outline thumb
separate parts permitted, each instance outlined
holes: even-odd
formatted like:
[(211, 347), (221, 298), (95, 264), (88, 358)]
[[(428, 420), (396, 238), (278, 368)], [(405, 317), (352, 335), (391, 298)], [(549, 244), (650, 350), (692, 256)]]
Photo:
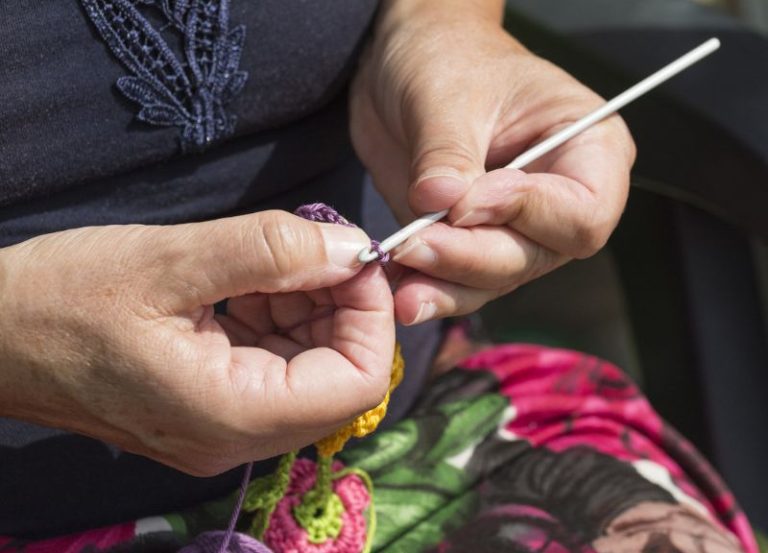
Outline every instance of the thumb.
[(435, 113), (431, 119), (422, 118), (422, 124), (414, 126), (411, 143), (411, 185), (409, 191), (409, 203), (412, 210), (418, 214), (451, 208), (466, 192), (474, 180), (485, 173), (485, 162), (490, 138), (486, 137), (478, 127), (473, 112), (468, 110), (466, 119), (449, 120), (444, 113)]
[(154, 263), (163, 273), (160, 298), (170, 298), (177, 308), (212, 304), (227, 298), (258, 292), (269, 293), (312, 290), (336, 285), (349, 279), (363, 268), (356, 258), (360, 250), (370, 245), (370, 240), (361, 229), (332, 224), (314, 223), (282, 211), (266, 211), (253, 214), (199, 223), (174, 226), (157, 247), (159, 259), (154, 255)]

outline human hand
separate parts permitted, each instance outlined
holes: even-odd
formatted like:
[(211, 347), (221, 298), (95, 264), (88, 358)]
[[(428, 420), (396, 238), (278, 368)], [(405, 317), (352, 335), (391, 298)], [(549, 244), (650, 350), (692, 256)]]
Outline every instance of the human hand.
[(408, 223), (418, 214), (449, 209), (448, 224), (436, 223), (395, 250), (394, 261), (409, 269), (400, 277), (395, 296), (396, 318), (406, 324), (471, 312), (493, 299), (573, 259), (587, 257), (602, 248), (613, 230), (625, 205), (635, 150), (629, 133), (618, 115), (603, 121), (521, 171), (500, 169), (523, 151), (595, 109), (603, 100), (563, 71), (526, 50), (500, 27), (501, 2), (485, 2), (485, 11), (475, 2), (448, 0), (442, 3), (414, 0), (385, 1), (373, 38), (354, 83), (351, 98), (351, 131), (356, 150), (401, 223)]
[[(164, 227), (126, 226), (84, 228), (46, 235), (0, 251), (0, 415), (87, 434), (196, 475), (213, 475), (248, 461), (260, 459), (303, 446), (325, 436), (381, 401), (388, 388), (394, 345), (392, 297), (386, 277), (378, 265), (360, 269), (355, 256), (370, 241), (360, 229), (313, 223), (286, 213), (274, 211), (202, 223)], [(212, 304), (229, 297), (227, 316), (214, 315)]]

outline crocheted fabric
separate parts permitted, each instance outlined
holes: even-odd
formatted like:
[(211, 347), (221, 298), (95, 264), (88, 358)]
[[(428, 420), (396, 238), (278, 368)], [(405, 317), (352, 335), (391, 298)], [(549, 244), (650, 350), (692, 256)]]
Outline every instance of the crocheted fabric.
[(367, 474), (361, 470), (343, 471), (340, 463), (333, 461), (333, 455), (341, 450), (352, 436), (363, 437), (374, 431), (385, 416), (391, 393), (403, 378), (404, 362), (399, 344), (396, 344), (389, 389), (383, 401), (376, 407), (363, 414), (331, 435), (315, 443), (319, 456), (316, 464), (304, 459), (296, 460), (296, 451), (282, 457), (273, 475), (250, 482), (242, 508), (253, 515), (249, 533), (279, 551), (338, 553), (359, 553), (369, 549), (375, 526), (375, 513), (371, 499), (372, 483)]
[[(295, 210), (294, 214), (308, 220), (318, 222), (338, 224), (350, 227), (357, 227), (331, 207), (323, 203), (304, 204)], [(387, 264), (390, 260), (390, 254), (381, 248), (381, 243), (376, 240), (371, 240), (370, 251), (376, 253), (379, 262), (383, 265)]]
[[(224, 109), (243, 89), (248, 76), (239, 66), (245, 35), (244, 25), (229, 29), (229, 0), (80, 0), (88, 16), (113, 54), (132, 75), (119, 78), (116, 86), (125, 97), (141, 106), (136, 119), (156, 126), (178, 126), (181, 130), (181, 148), (186, 151), (199, 151), (234, 133), (236, 118)], [(182, 37), (185, 60), (179, 60), (162, 35), (140, 12), (142, 6), (152, 6), (162, 13), (168, 27), (173, 29)]]
[(321, 456), (331, 456), (341, 451), (348, 440), (352, 437), (362, 438), (374, 431), (386, 415), (388, 404), (392, 393), (402, 380), (404, 373), (404, 363), (399, 344), (397, 344), (393, 364), (389, 389), (383, 400), (378, 406), (359, 416), (348, 425), (343, 427), (331, 435), (319, 441), (315, 444)]
[[(324, 511), (303, 513), (302, 506), (315, 487), (318, 472), (314, 462), (300, 458), (293, 466), (289, 485), (285, 495), (276, 506), (268, 528), (263, 538), (264, 543), (276, 551), (316, 552), (321, 553), (360, 553), (364, 549), (367, 538), (367, 523), (365, 513), (371, 503), (371, 495), (363, 479), (355, 473), (349, 473), (333, 480), (332, 489)], [(334, 472), (343, 474), (343, 465), (336, 460), (332, 466)]]

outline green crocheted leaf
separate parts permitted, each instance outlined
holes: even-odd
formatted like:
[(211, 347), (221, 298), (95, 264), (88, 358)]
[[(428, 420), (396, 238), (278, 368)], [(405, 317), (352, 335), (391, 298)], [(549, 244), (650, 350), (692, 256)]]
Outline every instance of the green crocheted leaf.
[(276, 502), (280, 497), (276, 495), (274, 491), (275, 485), (275, 479), (272, 474), (267, 476), (255, 479), (249, 485), (243, 503), (243, 511), (250, 512), (263, 508), (272, 502)]

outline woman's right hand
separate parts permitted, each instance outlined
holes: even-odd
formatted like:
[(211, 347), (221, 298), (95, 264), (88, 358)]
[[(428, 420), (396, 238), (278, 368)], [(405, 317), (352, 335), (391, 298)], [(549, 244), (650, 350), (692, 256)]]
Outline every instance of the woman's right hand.
[[(359, 267), (356, 253), (370, 242), (360, 229), (309, 222), (284, 212), (273, 211), (201, 223), (172, 226), (120, 226), (83, 228), (42, 236), (0, 251), (0, 415), (89, 435), (195, 475), (214, 475), (248, 461), (265, 458), (314, 442), (381, 401), (388, 388), (394, 343), (392, 294), (380, 266)], [(214, 315), (212, 304), (230, 297), (227, 316)]]

